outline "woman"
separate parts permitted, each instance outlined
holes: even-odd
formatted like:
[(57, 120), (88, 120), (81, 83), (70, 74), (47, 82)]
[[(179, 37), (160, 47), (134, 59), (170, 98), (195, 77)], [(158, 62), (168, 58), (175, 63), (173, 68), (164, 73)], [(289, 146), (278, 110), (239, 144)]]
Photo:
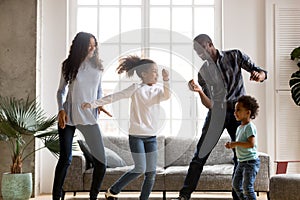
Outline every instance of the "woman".
[(67, 171), (72, 159), (72, 144), (75, 130), (78, 129), (84, 137), (90, 149), (93, 156), (93, 166), (94, 164), (93, 178), (90, 191), (90, 200), (96, 200), (106, 169), (106, 164), (104, 148), (100, 129), (97, 123), (97, 116), (101, 110), (107, 112), (101, 107), (90, 110), (83, 110), (79, 107), (83, 101), (90, 101), (101, 97), (102, 93), (101, 84), (101, 78), (103, 70), (103, 67), (98, 56), (98, 46), (96, 38), (91, 33), (79, 32), (75, 37), (72, 43), (68, 57), (62, 64), (62, 70), (60, 82), (57, 94), (57, 100), (59, 112), (58, 115), (58, 127), (60, 143), (60, 156), (56, 167), (52, 195), (53, 200), (59, 200), (62, 195), (62, 188), (66, 175)]

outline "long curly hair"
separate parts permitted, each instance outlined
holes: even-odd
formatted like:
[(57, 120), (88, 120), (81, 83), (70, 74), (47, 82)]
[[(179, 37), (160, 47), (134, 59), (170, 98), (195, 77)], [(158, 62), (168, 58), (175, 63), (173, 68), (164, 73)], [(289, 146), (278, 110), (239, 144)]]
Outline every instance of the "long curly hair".
[(95, 42), (95, 49), (93, 57), (89, 59), (95, 66), (101, 70), (103, 70), (103, 68), (100, 58), (99, 60), (98, 45), (96, 38), (93, 34), (84, 32), (79, 32), (75, 37), (72, 42), (69, 53), (68, 58), (63, 61), (62, 66), (62, 71), (64, 79), (70, 84), (76, 77), (78, 72), (78, 70), (82, 62), (84, 61), (88, 54), (88, 51), (91, 37), (92, 38), (94, 38)]
[(136, 73), (138, 76), (138, 77), (142, 78), (142, 72), (144, 72), (148, 70), (151, 65), (156, 63), (152, 60), (148, 59), (143, 59), (137, 56), (133, 55), (131, 56), (130, 56), (120, 59), (120, 63), (117, 69), (117, 73), (120, 74), (124, 72), (127, 72), (127, 76), (130, 77), (131, 77), (134, 75), (134, 71), (136, 71)]

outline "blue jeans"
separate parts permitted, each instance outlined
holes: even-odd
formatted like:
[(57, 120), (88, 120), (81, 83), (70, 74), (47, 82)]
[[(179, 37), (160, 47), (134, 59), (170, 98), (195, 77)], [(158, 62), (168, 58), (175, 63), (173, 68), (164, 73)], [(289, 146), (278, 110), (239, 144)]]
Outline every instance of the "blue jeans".
[[(209, 111), (205, 120), (202, 130), (202, 134), (197, 145), (195, 153), (193, 158), (190, 163), (188, 171), (182, 188), (180, 191), (180, 196), (183, 196), (189, 199), (192, 193), (196, 188), (205, 164), (211, 152), (211, 151), (204, 157), (199, 158), (200, 149), (204, 143), (204, 139), (211, 136), (209, 135), (218, 135), (214, 138), (218, 138), (220, 137), (224, 130), (226, 128), (230, 136), (232, 141), (235, 141), (236, 137), (236, 129), (241, 123), (235, 120), (234, 113), (234, 107), (225, 109), (222, 105), (214, 105), (214, 109)], [(234, 171), (237, 165), (237, 160), (235, 150), (234, 148), (233, 151), (234, 155), (233, 160), (235, 164)], [(233, 200), (239, 200), (234, 190), (232, 189)], [(217, 145), (218, 139), (216, 139), (215, 144)], [(220, 119), (224, 119), (224, 121), (219, 121)]]
[(259, 157), (258, 159), (241, 162), (238, 163), (233, 179), (232, 184), (233, 187), (240, 200), (256, 200), (256, 197), (254, 189), (254, 183), (260, 166), (260, 162)]
[(83, 125), (71, 126), (67, 125), (64, 129), (58, 127), (60, 146), (60, 154), (58, 162), (55, 170), (55, 174), (53, 186), (52, 195), (53, 200), (59, 200), (62, 196), (62, 189), (67, 172), (69, 166), (70, 166), (72, 159), (72, 147), (74, 134), (77, 127), (84, 137), (90, 149), (94, 159), (93, 162), (94, 167), (92, 183), (90, 193), (90, 199), (96, 199), (99, 192), (100, 188), (106, 169), (106, 161), (103, 143), (101, 133), (99, 126), (96, 124), (94, 125)]
[(127, 185), (132, 181), (138, 177), (143, 174), (145, 175), (142, 187), (140, 196), (140, 200), (148, 200), (154, 184), (155, 180), (156, 173), (157, 155), (157, 141), (155, 136), (149, 137), (141, 137), (129, 135), (129, 144), (133, 160), (134, 160), (134, 168), (126, 173), (117, 180), (110, 189), (111, 193), (117, 194)]

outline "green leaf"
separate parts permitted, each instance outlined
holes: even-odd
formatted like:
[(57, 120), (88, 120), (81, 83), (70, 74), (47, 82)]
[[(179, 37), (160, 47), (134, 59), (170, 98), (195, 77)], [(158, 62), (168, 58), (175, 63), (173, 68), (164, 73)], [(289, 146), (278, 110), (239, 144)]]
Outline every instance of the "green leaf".
[(291, 60), (295, 60), (296, 58), (300, 59), (300, 47), (295, 48), (293, 51), (292, 51), (290, 55), (291, 55)]
[(52, 130), (41, 132), (38, 133), (34, 136), (42, 140), (46, 148), (50, 150), (50, 152), (54, 154), (57, 158), (58, 157), (60, 149), (59, 142), (59, 137), (58, 130), (56, 129), (52, 129)]
[(300, 106), (300, 70), (292, 74), (291, 78), (289, 82), (289, 85), (291, 89), (292, 98), (296, 105)]
[[(56, 116), (46, 117), (46, 114), (39, 103), (37, 103), (36, 99), (32, 100), (27, 99), (17, 99), (13, 97), (4, 97), (0, 96), (0, 140), (6, 141), (11, 149), (12, 154), (11, 156), (16, 158), (19, 157), (19, 161), (24, 161), (28, 156), (32, 155), (35, 151), (29, 153), (25, 155), (23, 155), (26, 149), (34, 139), (36, 137), (42, 140), (46, 147), (51, 151), (57, 156), (59, 152), (59, 144), (58, 131), (52, 128), (56, 126)], [(23, 138), (24, 134), (32, 137), (27, 144)]]

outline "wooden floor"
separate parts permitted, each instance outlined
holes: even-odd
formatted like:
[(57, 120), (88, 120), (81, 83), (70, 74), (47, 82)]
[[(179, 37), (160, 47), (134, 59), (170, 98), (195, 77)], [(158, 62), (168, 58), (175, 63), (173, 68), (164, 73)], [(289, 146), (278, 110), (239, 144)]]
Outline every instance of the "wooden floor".
[[(191, 199), (194, 200), (231, 200), (231, 193), (222, 193), (224, 192), (216, 193), (204, 193), (201, 192), (197, 193), (193, 193)], [(74, 197), (72, 193), (67, 193), (65, 200), (88, 200), (88, 193), (79, 193)], [(139, 193), (128, 193), (124, 192), (124, 193), (119, 194), (119, 200), (137, 200), (139, 196)], [(150, 198), (150, 200), (157, 200), (162, 199), (162, 193), (160, 192), (152, 192)], [(51, 195), (42, 195), (35, 198), (31, 198), (30, 200), (51, 200)], [(167, 199), (170, 200), (170, 199), (178, 196), (178, 192), (168, 192), (167, 195)], [(259, 195), (256, 200), (267, 200), (267, 194), (265, 193), (259, 193)], [(98, 194), (98, 199), (100, 200), (104, 200), (104, 193), (102, 192)]]

